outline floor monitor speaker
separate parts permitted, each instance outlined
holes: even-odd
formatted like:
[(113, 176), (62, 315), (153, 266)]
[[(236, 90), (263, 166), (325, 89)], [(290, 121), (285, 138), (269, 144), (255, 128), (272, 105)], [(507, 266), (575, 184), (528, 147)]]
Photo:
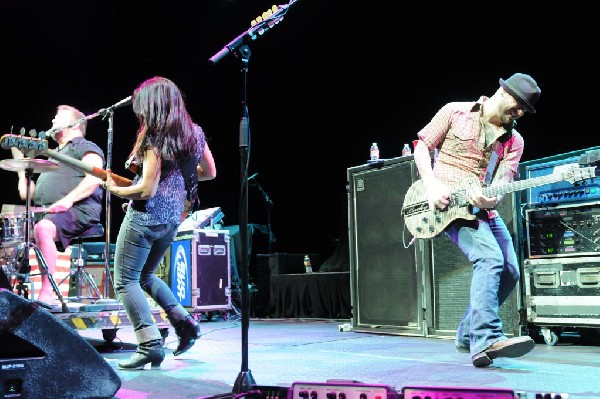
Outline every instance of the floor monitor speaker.
[(3, 398), (25, 398), (29, 399), (62, 398), (113, 398), (121, 385), (121, 381), (116, 372), (96, 350), (75, 331), (36, 303), (23, 298), (6, 289), (0, 289), (0, 382)]
[(353, 314), (353, 327), (355, 331), (376, 332), (404, 335), (424, 335), (422, 305), (422, 265), (418, 255), (421, 251), (419, 239), (409, 246), (411, 235), (405, 228), (401, 212), (404, 196), (416, 177), (416, 168), (412, 156), (405, 156), (383, 161), (376, 165), (366, 165), (349, 168), (347, 172), (348, 182), (348, 198), (351, 295)]

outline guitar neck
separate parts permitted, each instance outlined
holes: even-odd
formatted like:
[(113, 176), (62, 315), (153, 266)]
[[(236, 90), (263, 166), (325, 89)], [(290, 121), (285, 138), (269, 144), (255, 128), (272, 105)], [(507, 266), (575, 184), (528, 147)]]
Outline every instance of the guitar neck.
[[(95, 167), (86, 163), (60, 153), (54, 150), (48, 149), (44, 151), (48, 157), (58, 160), (74, 168), (75, 169), (85, 173), (90, 174), (104, 181), (107, 179), (107, 172), (100, 168)], [(120, 187), (130, 186), (132, 182), (131, 180), (111, 172), (111, 176), (116, 185)]]
[(547, 184), (558, 182), (564, 180), (564, 177), (560, 174), (550, 174), (550, 175), (516, 181), (496, 186), (485, 187), (481, 190), (485, 196), (492, 197), (499, 195), (541, 186)]

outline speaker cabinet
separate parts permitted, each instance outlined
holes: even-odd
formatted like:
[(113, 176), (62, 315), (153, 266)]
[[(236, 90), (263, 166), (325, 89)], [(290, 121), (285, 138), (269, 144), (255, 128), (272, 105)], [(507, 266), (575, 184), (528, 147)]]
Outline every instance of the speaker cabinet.
[[(426, 294), (432, 298), (433, 312), (432, 322), (429, 327), (428, 335), (454, 337), (459, 323), (469, 303), (469, 295), (472, 272), (472, 264), (447, 235), (441, 235), (428, 241), (431, 246), (431, 263), (430, 274), (431, 282), (426, 286), (431, 290), (431, 294)], [(500, 308), (499, 315), (503, 323), (504, 330), (507, 336), (516, 336), (521, 335), (521, 317), (522, 311), (521, 290), (522, 286), (519, 282), (509, 297)], [(520, 243), (517, 232), (517, 223), (518, 219), (515, 193), (507, 194), (499, 205), (498, 210), (512, 235), (518, 258), (520, 251), (518, 247)]]
[(353, 327), (355, 331), (390, 333), (402, 335), (425, 335), (422, 307), (422, 291), (423, 242), (415, 241), (414, 245), (408, 246), (412, 235), (405, 229), (401, 211), (404, 197), (411, 184), (415, 181), (417, 172), (412, 156), (405, 156), (383, 161), (379, 164), (358, 166), (347, 169), (349, 207), (348, 208), (351, 284), (351, 299), (353, 311)]
[[(453, 337), (469, 302), (470, 283), (472, 274), (472, 264), (446, 235), (424, 240), (418, 239), (409, 246), (412, 236), (405, 227), (401, 212), (405, 195), (409, 188), (418, 178), (418, 172), (411, 155), (383, 161), (378, 164), (353, 167), (347, 169), (349, 206), (348, 210), (351, 283), (351, 298), (353, 310), (353, 328), (359, 332), (377, 332), (403, 335), (444, 336)], [(524, 325), (524, 314), (521, 281), (500, 308), (500, 316), (503, 322), (505, 333), (509, 336), (521, 335), (521, 330)], [(519, 238), (518, 196), (513, 193), (505, 196), (498, 209), (512, 235), (518, 259), (522, 259), (522, 242)]]
[(58, 398), (113, 398), (121, 385), (121, 380), (115, 371), (97, 351), (74, 330), (35, 303), (29, 301), (5, 289), (0, 289), (0, 386), (4, 398), (25, 398), (29, 399)]

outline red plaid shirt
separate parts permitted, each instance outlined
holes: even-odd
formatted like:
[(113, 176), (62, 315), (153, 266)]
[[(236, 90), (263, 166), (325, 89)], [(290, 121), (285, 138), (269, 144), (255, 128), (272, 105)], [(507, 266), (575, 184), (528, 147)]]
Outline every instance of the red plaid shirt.
[[(433, 170), (436, 178), (447, 184), (458, 183), (467, 176), (475, 176), (483, 181), (493, 150), (498, 156), (498, 167), (513, 173), (507, 173), (511, 182), (518, 170), (518, 165), (524, 149), (524, 141), (521, 135), (513, 128), (511, 137), (503, 143), (497, 140), (508, 132), (503, 128), (499, 130), (493, 142), (485, 147), (485, 132), (482, 128), (481, 115), (482, 103), (488, 99), (483, 95), (477, 102), (454, 102), (444, 105), (418, 134), (419, 139), (425, 143), (430, 151), (436, 150), (436, 157)], [(503, 183), (509, 183), (506, 179)]]

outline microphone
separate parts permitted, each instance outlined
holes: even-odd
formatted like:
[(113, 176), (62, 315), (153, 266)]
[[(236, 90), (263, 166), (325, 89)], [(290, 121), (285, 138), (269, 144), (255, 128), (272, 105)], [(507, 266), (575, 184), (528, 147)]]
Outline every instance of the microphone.
[(45, 132), (41, 132), (40, 134), (41, 136), (41, 133), (45, 133), (45, 136), (55, 139), (55, 134), (62, 130), (62, 128), (53, 128), (55, 127), (51, 128)]
[(105, 113), (124, 106), (129, 105), (132, 103), (132, 96), (129, 96), (125, 98), (107, 108), (102, 109), (97, 112), (99, 113)]
[(132, 96), (129, 96), (121, 100), (109, 108), (113, 108), (113, 109), (128, 105), (130, 105), (132, 102)]
[(123, 107), (132, 103), (132, 95), (125, 98), (107, 108), (100, 109), (99, 111), (91, 115), (85, 117), (66, 126), (57, 127), (53, 127), (47, 131), (42, 133), (51, 138), (55, 139), (55, 135), (62, 130), (65, 129), (71, 128), (82, 122), (82, 120), (88, 120), (96, 117), (100, 115), (105, 116), (110, 112), (117, 108)]
[(255, 173), (249, 177), (248, 177), (247, 181), (250, 181), (254, 179), (258, 176), (259, 173), (257, 173), (259, 172)]

